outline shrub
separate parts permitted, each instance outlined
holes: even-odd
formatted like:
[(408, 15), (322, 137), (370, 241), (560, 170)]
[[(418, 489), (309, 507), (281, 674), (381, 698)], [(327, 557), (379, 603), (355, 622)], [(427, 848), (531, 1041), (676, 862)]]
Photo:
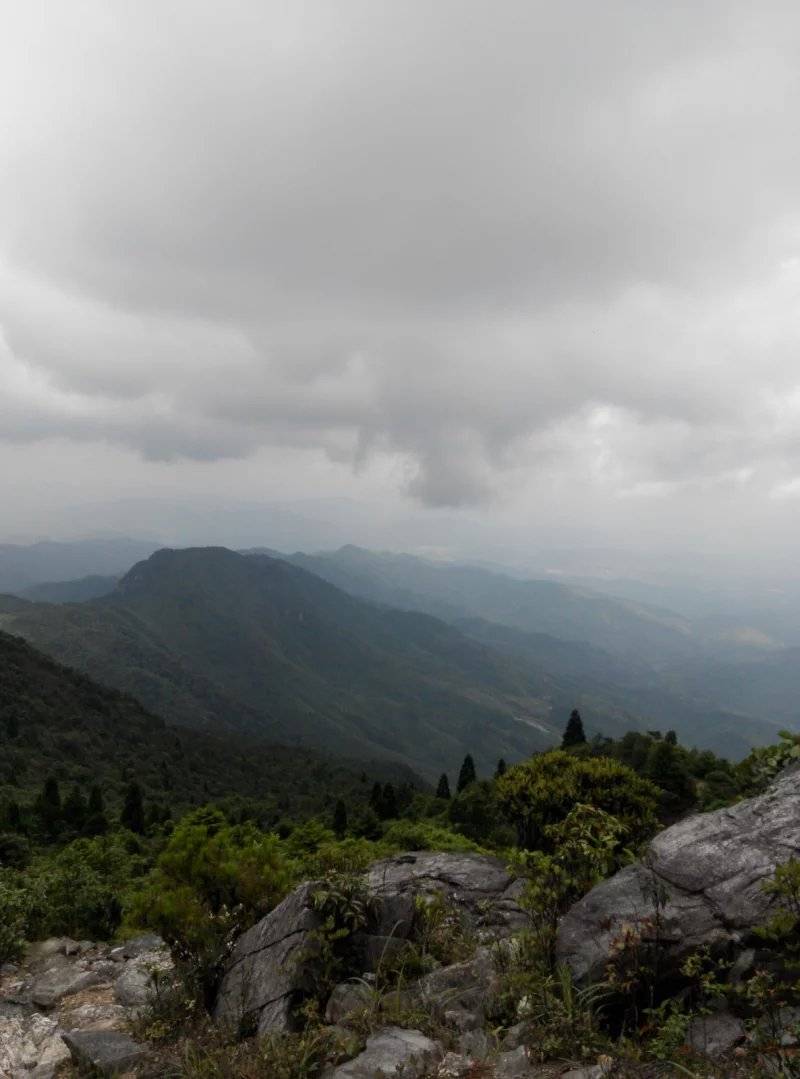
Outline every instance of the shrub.
[(192, 979), (195, 991), (207, 1001), (213, 993), (226, 953), (235, 935), (269, 911), (286, 893), (292, 882), (290, 867), (277, 837), (262, 833), (251, 823), (229, 826), (220, 810), (206, 807), (188, 815), (177, 825), (141, 892), (135, 897), (130, 922), (157, 930), (169, 944), (184, 976)]
[(565, 820), (576, 804), (592, 806), (616, 817), (625, 829), (627, 841), (636, 845), (650, 837), (655, 830), (659, 791), (651, 782), (638, 776), (630, 768), (604, 757), (584, 758), (557, 750), (538, 755), (509, 769), (497, 782), (498, 804), (517, 829), (518, 845), (525, 849), (539, 849), (550, 853), (554, 848), (554, 841), (547, 829)]

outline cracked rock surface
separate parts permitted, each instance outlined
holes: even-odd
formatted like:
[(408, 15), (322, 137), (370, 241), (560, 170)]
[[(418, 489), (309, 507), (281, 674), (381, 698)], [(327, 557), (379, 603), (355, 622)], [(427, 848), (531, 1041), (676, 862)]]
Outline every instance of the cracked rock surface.
[[(692, 816), (663, 831), (652, 842), (644, 861), (624, 868), (592, 890), (566, 913), (558, 933), (558, 959), (568, 964), (577, 980), (585, 982), (602, 978), (615, 940), (625, 926), (640, 926), (663, 947), (666, 972), (699, 946), (739, 946), (769, 917), (772, 898), (762, 890), (764, 884), (774, 873), (776, 865), (800, 854), (800, 771), (793, 769), (779, 776), (764, 794), (717, 811)], [(653, 895), (658, 891), (664, 899), (656, 932), (652, 927), (655, 914)]]
[[(376, 900), (374, 918), (363, 933), (357, 934), (364, 972), (372, 970), (385, 952), (388, 942), (405, 940), (412, 930), (416, 896), (441, 894), (457, 909), (480, 941), (489, 942), (507, 937), (526, 922), (517, 900), (521, 884), (513, 879), (500, 859), (474, 854), (418, 852), (389, 858), (374, 864), (367, 873), (366, 885), (369, 895)], [(314, 933), (320, 922), (310, 905), (312, 892), (319, 886), (312, 882), (299, 886), (280, 905), (240, 938), (233, 950), (214, 1010), (216, 1020), (236, 1026), (249, 1017), (261, 1033), (291, 1030), (295, 1005), (314, 987)]]

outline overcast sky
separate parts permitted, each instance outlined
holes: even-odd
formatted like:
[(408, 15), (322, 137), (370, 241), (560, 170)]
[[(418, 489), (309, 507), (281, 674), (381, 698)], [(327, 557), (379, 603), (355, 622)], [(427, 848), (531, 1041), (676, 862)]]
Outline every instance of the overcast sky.
[(800, 8), (792, 3), (398, 0), (0, 1), (0, 537), (57, 527), (62, 506), (149, 494), (274, 499), (348, 496), (379, 512), (492, 523), (517, 537), (555, 529), (566, 541), (728, 547), (751, 559), (794, 549), (800, 512)]

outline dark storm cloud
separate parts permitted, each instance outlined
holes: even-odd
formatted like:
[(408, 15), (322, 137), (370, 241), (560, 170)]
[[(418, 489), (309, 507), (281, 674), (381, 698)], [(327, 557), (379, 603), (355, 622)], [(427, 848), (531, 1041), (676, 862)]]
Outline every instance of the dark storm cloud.
[(0, 375), (0, 436), (17, 441), (55, 435), (120, 443), (154, 460), (237, 458), (265, 446), (310, 447), (360, 469), (380, 457), (399, 461), (398, 477), (412, 495), (433, 506), (481, 502), (533, 472), (587, 478), (628, 496), (672, 494), (687, 483), (787, 485), (800, 469), (797, 294), (800, 289), (800, 143), (795, 136), (800, 86), (800, 15), (784, 4), (376, 2), (130, 4), (100, 0), (94, 3), (6, 5), (0, 53)]

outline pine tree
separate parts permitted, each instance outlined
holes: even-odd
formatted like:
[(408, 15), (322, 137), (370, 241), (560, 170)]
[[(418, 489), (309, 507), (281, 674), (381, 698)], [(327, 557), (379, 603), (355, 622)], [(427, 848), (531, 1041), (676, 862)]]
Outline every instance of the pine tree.
[(83, 828), (83, 835), (88, 836), (95, 836), (105, 834), (109, 828), (109, 823), (105, 813), (104, 800), (101, 788), (97, 785), (93, 785), (90, 790), (87, 806), (86, 819)]
[(501, 777), (506, 773), (507, 769), (507, 764), (504, 758), (500, 758), (497, 763), (495, 774), (494, 778), (497, 779)]
[(120, 816), (120, 823), (131, 831), (137, 834), (144, 834), (145, 828), (145, 814), (141, 789), (136, 782), (132, 782), (127, 788), (123, 806)]
[(383, 819), (395, 819), (398, 815), (398, 807), (396, 794), (393, 785), (388, 781), (383, 788), (383, 814), (382, 812)]
[(460, 793), (470, 785), (475, 782), (477, 777), (474, 762), (471, 754), (466, 754), (460, 770), (457, 785), (457, 792)]
[(370, 807), (380, 820), (383, 816), (383, 787), (377, 780), (373, 785), (369, 802)]
[(43, 827), (48, 836), (53, 837), (58, 830), (62, 817), (62, 807), (59, 786), (57, 780), (51, 776), (45, 780), (42, 791), (37, 799), (36, 810), (40, 818)]
[(0, 828), (16, 832), (22, 830), (22, 815), (19, 803), (13, 799), (5, 799), (0, 810)]
[(573, 709), (569, 717), (562, 740), (562, 748), (565, 749), (586, 743), (586, 738), (581, 717), (577, 709)]
[(451, 795), (448, 777), (447, 777), (446, 773), (442, 773), (438, 782), (436, 793), (436, 797), (442, 799), (450, 799)]
[(79, 786), (75, 783), (64, 802), (63, 809), (63, 818), (66, 824), (76, 830), (80, 830), (83, 826), (85, 822), (87, 814), (87, 803)]
[(336, 803), (333, 816), (333, 830), (338, 838), (342, 838), (347, 831), (348, 825), (347, 809), (343, 800), (339, 799)]

